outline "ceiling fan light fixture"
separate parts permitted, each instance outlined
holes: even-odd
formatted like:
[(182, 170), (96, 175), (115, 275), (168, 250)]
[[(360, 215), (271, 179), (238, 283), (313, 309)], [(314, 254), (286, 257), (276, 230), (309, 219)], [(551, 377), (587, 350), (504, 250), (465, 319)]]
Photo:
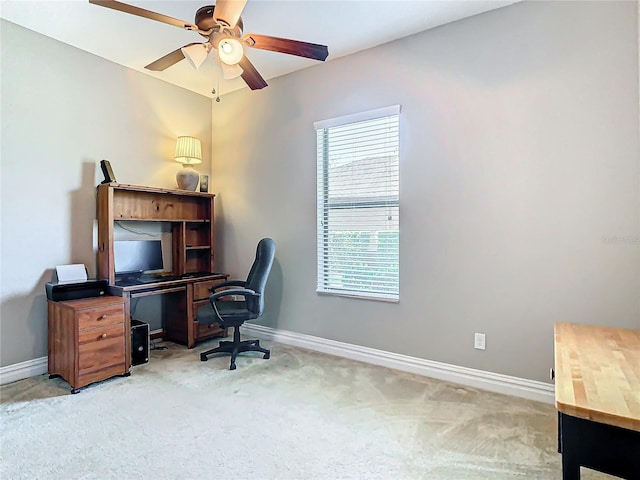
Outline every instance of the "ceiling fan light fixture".
[(210, 50), (210, 44), (206, 43), (202, 44), (200, 43), (184, 46), (181, 50), (188, 62), (197, 70), (202, 64), (206, 59)]
[(222, 70), (223, 78), (226, 80), (237, 78), (243, 74), (243, 68), (238, 65), (228, 65), (221, 62), (220, 65)]
[(233, 68), (223, 68), (218, 78), (235, 78), (239, 75), (251, 90), (260, 90), (268, 85), (244, 52), (245, 47), (254, 49), (277, 52), (322, 61), (326, 59), (329, 53), (326, 45), (252, 33), (243, 35), (244, 26), (241, 15), (248, 0), (217, 0), (215, 4), (202, 7), (196, 11), (195, 24), (163, 14), (132, 5), (119, 0), (88, 0), (92, 4), (192, 31), (196, 32), (206, 39), (205, 43), (191, 43), (175, 50), (146, 65), (144, 69), (160, 72), (185, 59), (196, 69), (203, 64), (211, 50), (215, 50), (214, 58), (222, 64)]
[(218, 44), (218, 55), (221, 61), (225, 64), (231, 66), (237, 65), (241, 60), (244, 54), (242, 45), (240, 41), (234, 38), (222, 38)]

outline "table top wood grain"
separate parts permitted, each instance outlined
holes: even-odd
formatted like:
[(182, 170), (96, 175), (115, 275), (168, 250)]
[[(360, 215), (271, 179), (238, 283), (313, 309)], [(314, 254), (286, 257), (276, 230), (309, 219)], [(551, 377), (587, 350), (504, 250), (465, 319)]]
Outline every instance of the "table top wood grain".
[(555, 323), (555, 390), (556, 408), (562, 413), (640, 432), (640, 330), (636, 330), (569, 323)]

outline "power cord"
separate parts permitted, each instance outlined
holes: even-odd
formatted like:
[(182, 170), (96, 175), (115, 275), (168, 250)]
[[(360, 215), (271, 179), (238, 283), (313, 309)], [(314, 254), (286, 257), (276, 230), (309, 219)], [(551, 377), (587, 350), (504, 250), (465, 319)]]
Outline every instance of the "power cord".
[(166, 350), (169, 348), (166, 346), (162, 345), (158, 345), (155, 341), (151, 341), (150, 344), (151, 351), (152, 350)]

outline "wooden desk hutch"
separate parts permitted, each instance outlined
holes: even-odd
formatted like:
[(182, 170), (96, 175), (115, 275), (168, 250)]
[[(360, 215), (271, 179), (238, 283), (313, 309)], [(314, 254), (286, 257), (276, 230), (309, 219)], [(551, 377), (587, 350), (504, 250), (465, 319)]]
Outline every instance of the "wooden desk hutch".
[(227, 279), (225, 274), (212, 274), (205, 277), (189, 278), (158, 283), (123, 287), (115, 285), (114, 250), (114, 222), (165, 222), (171, 225), (173, 274), (180, 275), (197, 272), (215, 272), (214, 194), (112, 183), (99, 185), (97, 191), (98, 243), (98, 277), (108, 279), (111, 293), (125, 298), (128, 306), (129, 299), (152, 295), (167, 294), (163, 299), (163, 337), (168, 340), (183, 344), (191, 348), (199, 341), (218, 336), (226, 336), (226, 331), (217, 325), (203, 326), (196, 322), (196, 310), (208, 302), (210, 287)]

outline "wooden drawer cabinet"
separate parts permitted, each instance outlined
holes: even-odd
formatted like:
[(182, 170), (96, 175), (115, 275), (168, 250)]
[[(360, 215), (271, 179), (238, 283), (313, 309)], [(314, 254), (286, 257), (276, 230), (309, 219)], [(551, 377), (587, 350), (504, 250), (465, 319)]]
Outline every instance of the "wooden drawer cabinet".
[(60, 376), (72, 386), (72, 393), (77, 393), (79, 389), (91, 383), (104, 380), (116, 375), (128, 375), (130, 364), (129, 351), (130, 347), (129, 322), (126, 299), (122, 297), (109, 296), (58, 302), (48, 301), (48, 371), (51, 376)]

